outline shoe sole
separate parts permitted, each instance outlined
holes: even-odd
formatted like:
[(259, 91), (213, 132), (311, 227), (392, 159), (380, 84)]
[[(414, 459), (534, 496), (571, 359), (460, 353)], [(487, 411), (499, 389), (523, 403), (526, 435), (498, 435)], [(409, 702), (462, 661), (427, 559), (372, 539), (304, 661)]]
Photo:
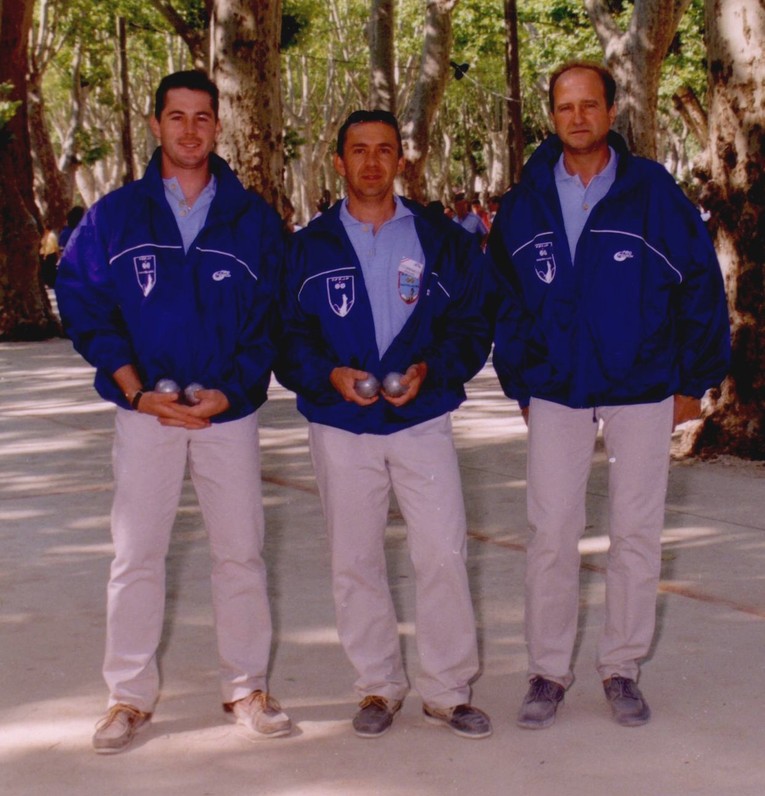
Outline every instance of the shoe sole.
[(232, 714), (230, 714), (229, 718), (235, 726), (241, 727), (249, 737), (260, 739), (264, 739), (284, 737), (290, 735), (293, 730), (293, 725), (270, 732), (260, 731), (248, 726), (240, 721)]
[(623, 727), (635, 727), (642, 726), (649, 722), (651, 717), (650, 714), (645, 717), (626, 717), (620, 718), (614, 715), (613, 718), (614, 722)]
[(429, 715), (423, 712), (423, 717), (426, 723), (435, 726), (439, 726), (448, 729), (454, 734), (462, 738), (477, 740), (486, 738), (491, 736), (493, 732), (492, 728), (482, 733), (472, 733), (460, 730), (454, 727), (446, 721)]
[(354, 734), (358, 737), (362, 739), (374, 739), (379, 738), (386, 734), (391, 728), (392, 724), (384, 729), (378, 732), (366, 732), (360, 731), (354, 728)]
[(554, 723), (556, 718), (554, 714), (551, 718), (542, 721), (538, 721), (517, 719), (515, 724), (520, 728), (532, 730), (540, 730), (550, 728)]

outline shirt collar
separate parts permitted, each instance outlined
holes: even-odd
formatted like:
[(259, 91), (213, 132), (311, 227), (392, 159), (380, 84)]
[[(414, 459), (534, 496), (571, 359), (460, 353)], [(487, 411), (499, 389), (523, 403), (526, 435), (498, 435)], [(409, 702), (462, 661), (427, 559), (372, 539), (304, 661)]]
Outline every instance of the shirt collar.
[[(393, 216), (385, 222), (382, 226), (405, 217), (414, 215), (410, 209), (402, 202), (398, 196), (394, 194), (394, 203), (395, 207)], [(345, 227), (370, 223), (361, 221), (352, 216), (347, 207), (347, 196), (342, 202), (340, 208), (340, 219)]]
[[(594, 175), (593, 179), (605, 178), (612, 181), (615, 180), (618, 163), (618, 156), (613, 147), (609, 146), (609, 159), (606, 165), (598, 174)], [(582, 181), (578, 174), (569, 174), (564, 165), (564, 155), (561, 154), (554, 166), (554, 176), (556, 182), (573, 181)]]
[[(163, 178), (162, 179), (166, 192), (170, 193), (182, 206), (187, 202), (177, 177)], [(195, 205), (201, 201), (210, 203), (215, 194), (217, 186), (217, 181), (215, 175), (211, 173), (210, 179), (196, 200)]]

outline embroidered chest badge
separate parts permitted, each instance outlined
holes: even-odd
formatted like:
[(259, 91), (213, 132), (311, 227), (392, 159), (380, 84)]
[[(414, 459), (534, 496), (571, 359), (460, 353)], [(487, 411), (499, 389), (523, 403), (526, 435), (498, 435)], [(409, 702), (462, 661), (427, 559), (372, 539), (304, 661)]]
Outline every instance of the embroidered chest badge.
[(328, 277), (326, 282), (328, 298), (330, 306), (335, 314), (342, 318), (346, 316), (352, 308), (355, 301), (355, 284), (353, 275), (343, 276)]
[(539, 279), (546, 284), (550, 284), (555, 277), (556, 271), (556, 265), (554, 257), (552, 241), (540, 243), (535, 244), (536, 252), (535, 272)]
[(157, 277), (156, 259), (155, 255), (143, 255), (134, 257), (134, 266), (138, 283), (144, 297), (147, 297), (152, 290), (156, 283)]
[(407, 257), (402, 257), (398, 268), (397, 277), (397, 284), (399, 297), (407, 304), (412, 304), (416, 302), (419, 296), (421, 284), (421, 276), (425, 265)]

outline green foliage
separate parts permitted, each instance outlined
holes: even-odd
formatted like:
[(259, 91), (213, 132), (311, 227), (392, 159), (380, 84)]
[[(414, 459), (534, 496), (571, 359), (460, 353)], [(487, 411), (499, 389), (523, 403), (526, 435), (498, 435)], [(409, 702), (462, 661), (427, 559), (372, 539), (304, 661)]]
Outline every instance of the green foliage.
[(8, 98), (12, 92), (13, 88), (12, 83), (2, 83), (0, 86), (0, 135), (5, 126), (14, 116), (21, 105), (21, 101), (13, 101)]

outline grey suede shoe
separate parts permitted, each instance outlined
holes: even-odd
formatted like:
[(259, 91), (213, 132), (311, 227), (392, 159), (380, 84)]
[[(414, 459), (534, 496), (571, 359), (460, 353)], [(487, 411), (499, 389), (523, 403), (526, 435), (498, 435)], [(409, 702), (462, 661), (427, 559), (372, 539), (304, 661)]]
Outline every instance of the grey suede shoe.
[(480, 739), (488, 737), (492, 734), (491, 722), (487, 714), (471, 705), (463, 704), (445, 709), (433, 708), (427, 705), (423, 705), (423, 712), (425, 720), (429, 723), (447, 726), (452, 732), (461, 737), (473, 739)]
[(371, 695), (364, 698), (359, 706), (359, 710), (354, 717), (352, 723), (355, 734), (362, 738), (376, 738), (381, 736), (390, 728), (395, 714), (401, 707), (401, 701), (391, 700), (381, 696)]
[(614, 675), (603, 682), (604, 691), (612, 710), (614, 720), (620, 725), (630, 727), (642, 725), (649, 721), (651, 713), (650, 709), (635, 681), (629, 678), (625, 678), (618, 675)]
[(540, 676), (535, 676), (530, 682), (529, 689), (524, 699), (518, 714), (517, 721), (518, 726), (528, 729), (543, 729), (551, 726), (554, 722), (557, 709), (559, 704), (564, 698), (565, 689), (559, 684)]

